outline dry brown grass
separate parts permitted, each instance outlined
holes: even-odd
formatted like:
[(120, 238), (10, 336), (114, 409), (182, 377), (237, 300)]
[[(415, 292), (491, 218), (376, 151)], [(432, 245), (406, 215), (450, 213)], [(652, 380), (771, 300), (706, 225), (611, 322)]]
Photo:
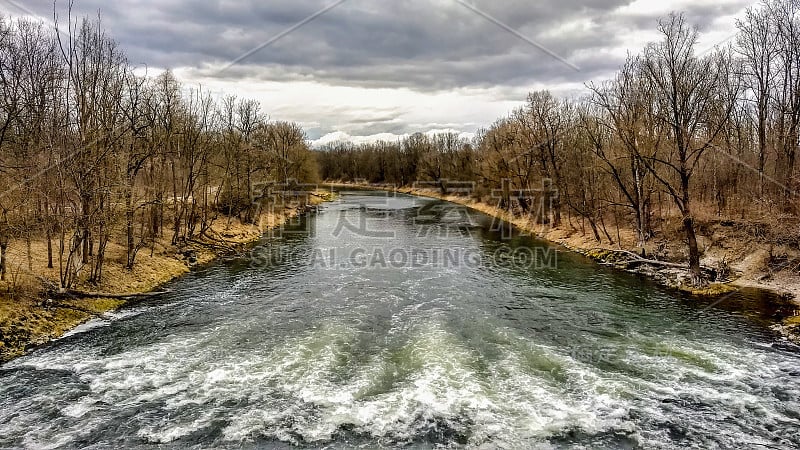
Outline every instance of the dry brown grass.
[[(719, 217), (714, 209), (698, 205), (698, 241), (704, 253), (701, 261), (703, 265), (715, 268), (724, 266), (731, 269), (735, 278), (733, 282), (724, 284), (715, 283), (702, 290), (692, 290), (697, 295), (710, 296), (723, 294), (741, 287), (753, 287), (768, 290), (783, 296), (800, 300), (800, 272), (786, 268), (777, 271), (769, 267), (770, 255), (779, 254), (791, 260), (800, 259), (800, 252), (793, 246), (771, 242), (771, 234), (778, 233), (786, 234), (787, 221), (778, 219), (755, 221), (742, 221)], [(601, 232), (603, 242), (597, 242), (589, 230), (585, 233), (572, 227), (566, 219), (558, 229), (535, 224), (525, 217), (513, 217), (505, 210), (477, 201), (469, 196), (443, 195), (437, 190), (399, 189), (404, 193), (441, 199), (464, 205), (476, 210), (512, 223), (520, 229), (530, 232), (541, 238), (585, 254), (591, 251), (621, 249), (638, 252), (635, 230), (622, 226), (618, 231), (613, 220), (607, 221), (607, 230), (614, 241), (613, 245)], [(658, 235), (645, 246), (646, 253), (674, 262), (685, 262), (687, 257), (681, 221), (676, 212), (667, 210), (663, 221), (658, 226)], [(758, 227), (745, 225), (749, 223), (757, 223)], [(792, 223), (790, 229), (797, 229), (796, 224)]]
[[(125, 300), (97, 298), (79, 298), (50, 301), (39, 296), (42, 286), (42, 279), (47, 279), (57, 286), (59, 277), (58, 260), (58, 241), (53, 242), (54, 268), (47, 269), (47, 241), (43, 238), (31, 241), (29, 253), (26, 241), (12, 241), (9, 247), (7, 280), (0, 283), (0, 362), (21, 355), (30, 347), (40, 345), (60, 336), (71, 329), (95, 316), (125, 305)], [(151, 249), (146, 247), (137, 254), (134, 270), (125, 270), (126, 250), (123, 241), (125, 237), (121, 230), (113, 236), (107, 247), (102, 279), (99, 284), (89, 285), (84, 277), (76, 287), (81, 290), (116, 294), (149, 292), (166, 283), (189, 272), (193, 264), (205, 264), (212, 261), (225, 251), (223, 247), (232, 248), (257, 241), (267, 229), (275, 227), (298, 215), (300, 210), (299, 205), (291, 205), (286, 209), (276, 212), (265, 211), (253, 224), (243, 223), (236, 218), (223, 217), (214, 222), (209, 234), (214, 240), (203, 239), (180, 248), (171, 244), (169, 235), (159, 238)], [(332, 199), (329, 192), (319, 191), (310, 200), (312, 206)], [(196, 259), (191, 265), (184, 256), (185, 250), (193, 250)]]

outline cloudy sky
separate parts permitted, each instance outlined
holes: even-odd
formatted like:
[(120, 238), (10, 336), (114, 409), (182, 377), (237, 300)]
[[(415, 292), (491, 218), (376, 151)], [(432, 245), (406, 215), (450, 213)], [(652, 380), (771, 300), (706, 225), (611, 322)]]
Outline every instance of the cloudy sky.
[[(126, 49), (130, 62), (154, 74), (169, 68), (186, 84), (199, 84), (218, 95), (229, 94), (258, 99), (271, 118), (301, 122), (311, 140), (321, 143), (342, 137), (360, 141), (433, 130), (452, 130), (470, 134), (518, 106), (530, 90), (549, 89), (559, 96), (580, 95), (585, 82), (610, 77), (629, 52), (638, 52), (646, 42), (656, 39), (657, 20), (672, 11), (682, 11), (701, 31), (700, 51), (726, 40), (735, 32), (734, 21), (751, 2), (740, 0), (598, 0), (581, 2), (574, 0), (186, 0), (75, 0), (75, 15), (100, 15), (107, 30)], [(0, 11), (7, 15), (38, 15), (48, 20), (53, 17), (53, 0), (0, 0)], [(57, 11), (65, 17), (66, 0), (58, 0)]]

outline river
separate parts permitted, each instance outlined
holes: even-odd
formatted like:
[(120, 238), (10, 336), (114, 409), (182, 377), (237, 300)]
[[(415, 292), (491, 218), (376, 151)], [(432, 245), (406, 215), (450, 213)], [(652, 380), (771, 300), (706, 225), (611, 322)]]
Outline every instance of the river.
[(170, 293), (98, 318), (56, 342), (0, 367), (0, 447), (42, 448), (195, 447), (460, 448), (788, 448), (800, 446), (800, 356), (788, 345), (778, 345), (766, 325), (774, 307), (754, 292), (737, 293), (718, 303), (683, 297), (633, 275), (613, 271), (529, 237), (497, 229), (492, 219), (443, 201), (383, 193), (343, 192), (340, 199), (274, 233), (241, 255), (212, 264), (168, 285)]

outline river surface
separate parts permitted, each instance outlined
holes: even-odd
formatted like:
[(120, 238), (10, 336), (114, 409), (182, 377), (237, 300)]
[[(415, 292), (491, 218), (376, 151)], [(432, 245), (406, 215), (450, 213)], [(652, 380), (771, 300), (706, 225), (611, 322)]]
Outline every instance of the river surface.
[(740, 293), (715, 303), (682, 297), (630, 274), (615, 272), (527, 237), (500, 231), (490, 218), (441, 201), (376, 193), (344, 192), (340, 199), (278, 232), (240, 256), (208, 266), (170, 284), (170, 293), (93, 321), (55, 343), (0, 367), (0, 447), (54, 448), (185, 447), (474, 448), (790, 448), (800, 446), (800, 357), (790, 346), (777, 343), (764, 323), (775, 310), (754, 293)]

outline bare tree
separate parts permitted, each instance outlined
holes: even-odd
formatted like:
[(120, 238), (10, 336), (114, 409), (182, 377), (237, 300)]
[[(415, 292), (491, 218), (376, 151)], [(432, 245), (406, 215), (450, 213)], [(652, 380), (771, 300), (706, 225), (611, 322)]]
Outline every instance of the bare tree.
[(783, 182), (784, 208), (787, 212), (794, 212), (795, 207), (793, 195), (796, 182), (794, 175), (797, 152), (800, 139), (800, 4), (795, 0), (775, 0), (767, 4), (777, 31), (777, 70), (778, 84), (775, 88), (774, 96), (776, 111), (775, 135), (782, 160), (778, 167), (783, 167), (783, 173), (781, 178)]
[(662, 41), (648, 46), (642, 58), (642, 69), (652, 90), (656, 107), (656, 117), (669, 128), (668, 144), (664, 146), (666, 151), (653, 155), (640, 155), (651, 173), (662, 185), (680, 211), (689, 251), (688, 260), (692, 283), (696, 285), (704, 284), (700, 263), (700, 254), (695, 229), (695, 220), (692, 209), (692, 198), (691, 181), (697, 167), (706, 151), (712, 146), (728, 120), (739, 87), (730, 85), (730, 61), (717, 54), (700, 59), (693, 54), (698, 32), (687, 25), (683, 15), (672, 14), (668, 19), (661, 22), (659, 29), (664, 37)]
[(739, 32), (737, 36), (737, 50), (742, 59), (744, 82), (750, 95), (747, 99), (754, 103), (758, 141), (758, 157), (757, 168), (759, 176), (759, 194), (764, 195), (764, 172), (768, 149), (768, 125), (771, 98), (775, 75), (774, 59), (778, 51), (777, 43), (778, 36), (775, 22), (771, 19), (771, 15), (767, 7), (757, 8), (752, 7), (747, 9), (745, 16), (742, 20), (736, 21)]
[[(156, 154), (157, 148), (151, 132), (155, 124), (155, 117), (152, 110), (153, 106), (153, 94), (148, 85), (146, 78), (136, 76), (130, 72), (124, 76), (126, 96), (123, 111), (125, 118), (125, 127), (128, 133), (126, 138), (127, 142), (120, 150), (121, 162), (120, 167), (124, 167), (124, 172), (121, 176), (125, 210), (126, 258), (125, 268), (133, 269), (137, 252), (147, 244), (147, 228), (143, 228), (137, 242), (135, 217), (137, 212), (158, 201), (152, 198), (142, 202), (136, 202), (137, 179), (140, 173)], [(150, 239), (155, 238), (150, 234)]]
[[(635, 227), (639, 246), (644, 246), (652, 234), (650, 219), (651, 213), (651, 186), (649, 172), (644, 158), (653, 156), (660, 148), (664, 134), (662, 125), (656, 120), (653, 100), (646, 77), (641, 70), (641, 60), (630, 56), (615, 78), (601, 86), (589, 85), (593, 92), (592, 102), (601, 109), (595, 113), (584, 112), (582, 122), (594, 143), (593, 151), (616, 184), (625, 201), (625, 205), (633, 211)], [(599, 127), (610, 130), (614, 136), (616, 145), (602, 139), (603, 131)]]

